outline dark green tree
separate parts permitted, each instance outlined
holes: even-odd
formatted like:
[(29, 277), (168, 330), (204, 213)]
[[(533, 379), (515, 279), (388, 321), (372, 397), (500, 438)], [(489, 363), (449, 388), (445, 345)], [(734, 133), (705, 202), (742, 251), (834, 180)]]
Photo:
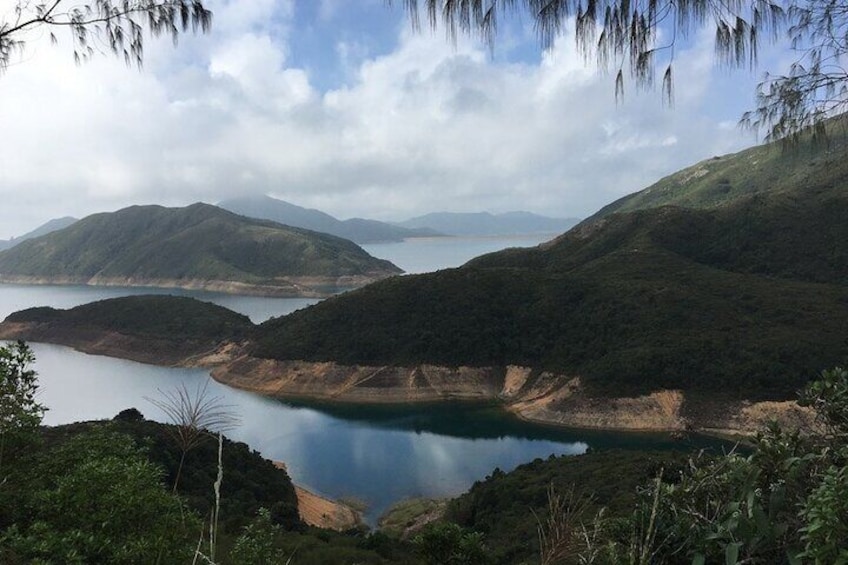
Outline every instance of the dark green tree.
[(491, 561), (484, 544), (482, 535), (478, 532), (469, 532), (454, 523), (443, 522), (434, 524), (429, 526), (412, 540), (417, 553), (423, 557), (427, 563), (434, 565), (483, 565)]
[(7, 452), (12, 452), (32, 438), (42, 421), (45, 409), (35, 398), (38, 388), (36, 372), (29, 367), (34, 362), (34, 356), (30, 348), (22, 342), (0, 346), (0, 471), (2, 471), (3, 459)]
[(103, 429), (96, 429), (71, 438), (59, 447), (50, 451), (32, 474), (23, 503), (26, 517), (0, 535), (0, 561), (15, 563), (45, 562), (50, 563), (166, 563), (189, 562), (201, 526), (199, 520), (183, 507), (183, 502), (164, 487), (162, 470), (150, 461), (129, 436)]

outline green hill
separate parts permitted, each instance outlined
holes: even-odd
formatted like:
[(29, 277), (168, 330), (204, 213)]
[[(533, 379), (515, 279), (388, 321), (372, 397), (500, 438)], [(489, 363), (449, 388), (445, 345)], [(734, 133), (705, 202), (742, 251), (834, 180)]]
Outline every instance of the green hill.
[(791, 148), (775, 143), (753, 147), (738, 153), (709, 159), (670, 175), (641, 191), (624, 197), (606, 206), (585, 221), (590, 223), (599, 218), (618, 212), (625, 212), (668, 205), (697, 209), (715, 208), (747, 196), (764, 195), (770, 197), (781, 193), (810, 194), (810, 190), (831, 188), (834, 179), (848, 179), (848, 162), (845, 158), (848, 142), (848, 117), (840, 116), (827, 123), (828, 146), (812, 145), (810, 138), (803, 138), (798, 145)]
[[(668, 206), (607, 215), (584, 223), (554, 241), (530, 250), (509, 250), (480, 257), (460, 269), (384, 281), (261, 325), (253, 355), (278, 359), (331, 360), (351, 364), (521, 365), (580, 376), (594, 393), (616, 395), (670, 388), (757, 398), (791, 398), (810, 375), (845, 358), (848, 329), (848, 172), (845, 145), (809, 160), (797, 154), (780, 161), (784, 178), (806, 179), (805, 184), (784, 183), (773, 190), (744, 191), (720, 205), (696, 209)], [(721, 159), (727, 168), (743, 170), (750, 151)]]
[(7, 240), (0, 240), (0, 251), (13, 247), (23, 241), (44, 235), (65, 228), (78, 220), (72, 217), (61, 217), (52, 219), (31, 231), (23, 235)]
[(445, 518), (469, 530), (480, 532), (484, 537), (496, 563), (530, 563), (539, 561), (539, 544), (537, 516), (545, 520), (548, 513), (548, 494), (551, 487), (563, 497), (573, 492), (575, 499), (583, 498), (587, 504), (580, 518), (588, 526), (600, 508), (606, 508), (606, 518), (621, 519), (630, 516), (638, 500), (638, 491), (655, 479), (660, 470), (664, 470), (666, 476), (675, 476), (685, 467), (689, 454), (671, 452), (629, 451), (609, 450), (570, 456), (551, 457), (545, 460), (537, 459), (506, 473), (497, 468), (486, 478), (476, 482), (469, 490), (449, 502)]
[(165, 208), (158, 206), (135, 206), (112, 213), (94, 214), (62, 230), (24, 242), (0, 254), (0, 279), (8, 281), (130, 285), (135, 286), (190, 286), (237, 292), (305, 294), (336, 290), (340, 287), (355, 286), (401, 272), (390, 262), (373, 258), (354, 243), (340, 238), (261, 220), (248, 219), (212, 206), (198, 203), (184, 208)]

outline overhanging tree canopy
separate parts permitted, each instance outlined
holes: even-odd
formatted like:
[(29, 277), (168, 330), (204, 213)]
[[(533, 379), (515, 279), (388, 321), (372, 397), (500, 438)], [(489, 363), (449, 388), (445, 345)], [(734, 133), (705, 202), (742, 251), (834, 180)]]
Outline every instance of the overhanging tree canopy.
[(420, 26), (419, 15), (423, 10), (432, 28), (443, 25), (452, 39), (460, 33), (476, 35), (491, 45), (496, 37), (500, 20), (518, 12), (531, 17), (544, 48), (565, 31), (573, 29), (577, 47), (583, 54), (596, 59), (601, 67), (614, 70), (616, 95), (623, 94), (626, 74), (639, 86), (654, 85), (658, 67), (662, 69), (661, 88), (669, 101), (672, 96), (675, 47), (692, 31), (709, 26), (714, 28), (716, 59), (721, 64), (732, 67), (755, 66), (760, 46), (764, 41), (783, 42), (796, 54), (796, 60), (784, 74), (767, 74), (759, 85), (755, 108), (742, 116), (742, 124), (767, 131), (766, 140), (791, 139), (812, 126), (818, 134), (823, 133), (823, 119), (844, 111), (848, 102), (848, 77), (843, 62), (848, 46), (848, 7), (844, 0), (403, 0), (414, 26)]
[(51, 40), (56, 41), (56, 31), (64, 28), (70, 30), (74, 45), (74, 57), (77, 62), (87, 59), (99, 51), (110, 52), (123, 57), (127, 64), (141, 65), (143, 58), (143, 41), (145, 28), (155, 36), (167, 34), (176, 42), (180, 33), (189, 30), (207, 32), (211, 24), (212, 12), (199, 0), (96, 0), (86, 3), (75, 2), (71, 0), (51, 0), (47, 2), (34, 2), (26, 0), (18, 0), (8, 20), (0, 22), (0, 72), (7, 67), (13, 54), (24, 46), (28, 33), (41, 29), (49, 29)]

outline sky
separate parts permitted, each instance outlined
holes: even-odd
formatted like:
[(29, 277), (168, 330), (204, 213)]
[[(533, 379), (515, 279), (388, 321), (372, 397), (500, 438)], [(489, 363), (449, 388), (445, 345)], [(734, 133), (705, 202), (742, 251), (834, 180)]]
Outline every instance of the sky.
[[(0, 77), (0, 239), (20, 235), (50, 219), (69, 215), (78, 217), (138, 204), (185, 205), (199, 201), (211, 203), (241, 195), (268, 194), (302, 206), (320, 209), (339, 218), (362, 217), (392, 221), (437, 211), (471, 212), (524, 210), (555, 217), (586, 217), (608, 203), (701, 160), (756, 144), (756, 135), (736, 128), (740, 114), (754, 104), (754, 88), (764, 69), (782, 61), (780, 51), (763, 48), (760, 69), (731, 71), (716, 65), (710, 30), (695, 34), (675, 52), (675, 97), (673, 106), (664, 105), (659, 89), (640, 92), (628, 84), (624, 99), (616, 102), (613, 78), (575, 52), (573, 37), (565, 35), (543, 51), (530, 22), (517, 17), (504, 23), (493, 49), (471, 38), (448, 41), (443, 30), (412, 30), (400, 0), (388, 7), (384, 0), (209, 0), (214, 17), (210, 34), (181, 36), (176, 48), (169, 39), (147, 40), (143, 70), (137, 70), (106, 53), (76, 66), (71, 41), (62, 35), (54, 46), (43, 29), (23, 37), (27, 46)], [(0, 21), (8, 21), (16, 1), (0, 0)]]

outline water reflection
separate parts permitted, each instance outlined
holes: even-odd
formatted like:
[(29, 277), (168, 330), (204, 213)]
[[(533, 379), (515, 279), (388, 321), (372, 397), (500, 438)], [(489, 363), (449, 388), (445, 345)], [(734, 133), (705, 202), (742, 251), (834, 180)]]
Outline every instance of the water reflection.
[[(444, 424), (430, 426), (453, 413), (455, 422), (471, 421), (476, 413), (492, 413), (491, 407), (468, 407), (460, 405), (422, 410), (416, 424), (394, 426), (390, 421), (411, 422), (408, 418), (395, 418), (391, 409), (378, 407), (375, 420), (367, 418), (368, 409), (361, 408), (356, 419), (347, 419), (311, 407), (290, 405), (215, 383), (201, 370), (163, 368), (110, 358), (86, 355), (61, 346), (34, 344), (41, 387), (40, 401), (50, 407), (44, 422), (53, 425), (88, 419), (110, 418), (125, 408), (136, 407), (151, 419), (164, 420), (162, 412), (145, 399), (185, 383), (191, 389), (208, 380), (210, 393), (224, 398), (242, 418), (242, 424), (228, 435), (235, 440), (245, 442), (268, 459), (285, 461), (294, 480), (318, 492), (335, 498), (354, 497), (368, 503), (367, 519), (372, 523), (392, 503), (402, 498), (417, 496), (439, 497), (459, 494), (496, 468), (510, 469), (523, 462), (553, 454), (576, 454), (587, 450), (586, 442), (557, 440), (549, 437), (534, 437), (532, 431), (513, 436), (501, 429), (493, 433), (466, 433), (462, 427), (452, 429)], [(497, 427), (497, 421), (492, 414), (489, 421)]]

